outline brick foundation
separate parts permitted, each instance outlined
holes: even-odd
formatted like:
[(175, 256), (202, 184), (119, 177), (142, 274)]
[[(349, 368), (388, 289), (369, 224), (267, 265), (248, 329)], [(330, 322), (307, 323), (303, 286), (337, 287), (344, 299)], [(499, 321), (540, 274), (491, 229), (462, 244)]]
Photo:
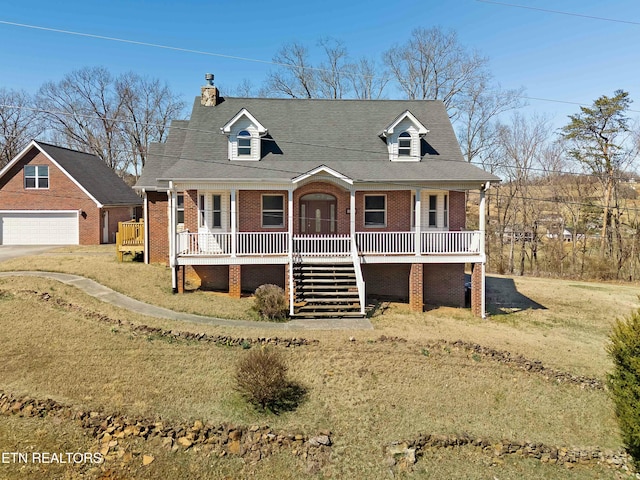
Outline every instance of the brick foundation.
[(239, 265), (229, 265), (229, 295), (234, 298), (241, 298), (241, 287), (242, 267)]
[(471, 310), (473, 315), (478, 317), (482, 317), (484, 313), (482, 310), (482, 263), (477, 263), (472, 265), (471, 286)]
[(424, 273), (424, 302), (428, 304), (441, 306), (464, 307), (464, 285), (465, 281), (464, 264), (425, 264)]
[(424, 264), (419, 263), (411, 264), (409, 280), (409, 305), (412, 310), (422, 312), (424, 308), (424, 300), (423, 296), (424, 288)]
[(365, 283), (367, 296), (369, 296), (381, 299), (407, 302), (409, 298), (409, 282), (410, 264), (366, 264), (362, 266), (363, 279)]

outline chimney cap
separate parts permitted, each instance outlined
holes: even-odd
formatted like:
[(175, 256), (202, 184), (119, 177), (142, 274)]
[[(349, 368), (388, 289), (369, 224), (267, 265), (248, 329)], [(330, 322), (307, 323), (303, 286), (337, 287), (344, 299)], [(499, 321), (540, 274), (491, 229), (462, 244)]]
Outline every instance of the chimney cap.
[(206, 73), (205, 76), (205, 81), (209, 84), (207, 85), (213, 86), (214, 84), (214, 75), (211, 73)]

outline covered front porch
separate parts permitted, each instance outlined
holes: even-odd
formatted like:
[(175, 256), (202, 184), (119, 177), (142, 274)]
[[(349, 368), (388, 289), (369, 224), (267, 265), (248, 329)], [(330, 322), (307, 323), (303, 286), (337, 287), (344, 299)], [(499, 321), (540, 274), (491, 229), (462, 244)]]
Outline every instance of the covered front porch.
[(480, 230), (465, 230), (466, 209), (464, 188), (469, 189), (469, 185), (451, 185), (451, 191), (440, 185), (429, 186), (378, 184), (357, 185), (336, 173), (321, 169), (315, 173), (300, 177), (288, 184), (251, 184), (233, 185), (190, 183), (172, 185), (169, 193), (169, 240), (171, 265), (174, 269), (174, 289), (178, 290), (177, 269), (184, 273), (186, 266), (229, 265), (229, 290), (234, 282), (231, 274), (245, 265), (286, 265), (287, 287), (292, 315), (301, 283), (311, 279), (297, 279), (293, 273), (307, 271), (300, 264), (316, 264), (316, 274), (330, 264), (349, 269), (354, 284), (346, 289), (359, 295), (358, 309), (364, 315), (365, 295), (362, 264), (483, 264), (485, 260), (484, 247), (484, 191), (481, 191)]

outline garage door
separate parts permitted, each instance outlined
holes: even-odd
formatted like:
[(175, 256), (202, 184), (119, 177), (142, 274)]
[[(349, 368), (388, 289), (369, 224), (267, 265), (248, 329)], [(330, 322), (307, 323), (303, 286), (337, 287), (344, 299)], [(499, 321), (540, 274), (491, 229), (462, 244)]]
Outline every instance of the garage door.
[(7, 245), (63, 245), (79, 243), (78, 220), (78, 211), (66, 212), (0, 212), (0, 244)]

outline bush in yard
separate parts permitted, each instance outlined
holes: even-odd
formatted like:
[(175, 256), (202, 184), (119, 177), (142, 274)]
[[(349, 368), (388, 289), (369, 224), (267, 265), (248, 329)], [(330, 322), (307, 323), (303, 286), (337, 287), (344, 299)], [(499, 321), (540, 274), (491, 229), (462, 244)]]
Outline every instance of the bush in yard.
[(269, 408), (275, 411), (289, 393), (290, 383), (287, 378), (287, 372), (288, 368), (280, 351), (273, 348), (250, 349), (238, 363), (235, 374), (236, 388), (249, 402), (263, 409)]
[(616, 414), (624, 442), (628, 452), (633, 458), (636, 465), (640, 465), (640, 309), (624, 320), (617, 320), (609, 337), (610, 342), (607, 346), (607, 351), (613, 362), (614, 366), (613, 372), (608, 376), (607, 383), (613, 398)]
[(288, 303), (283, 289), (277, 285), (269, 284), (265, 284), (257, 288), (254, 295), (254, 307), (262, 318), (268, 320), (282, 320), (286, 318), (288, 309)]

